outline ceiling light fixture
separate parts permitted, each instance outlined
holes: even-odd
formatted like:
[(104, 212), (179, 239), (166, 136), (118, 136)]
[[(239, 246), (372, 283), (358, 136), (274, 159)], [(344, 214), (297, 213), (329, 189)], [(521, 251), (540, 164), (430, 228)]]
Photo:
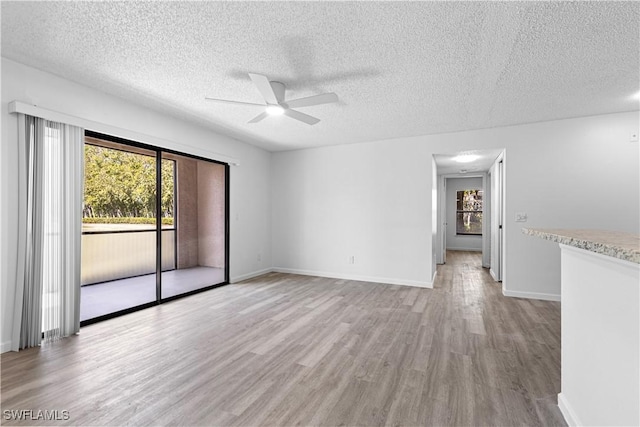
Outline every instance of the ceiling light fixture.
[(282, 106), (278, 105), (268, 105), (265, 110), (267, 114), (274, 116), (281, 115), (284, 113), (284, 109)]
[(471, 154), (462, 154), (453, 158), (453, 160), (459, 163), (469, 163), (474, 161), (480, 158), (480, 156)]
[(268, 77), (260, 74), (249, 73), (250, 78), (262, 96), (264, 103), (256, 103), (206, 97), (204, 98), (210, 101), (244, 105), (248, 105), (261, 107), (262, 112), (248, 122), (250, 124), (259, 122), (269, 116), (285, 115), (293, 119), (311, 125), (315, 125), (321, 120), (301, 112), (294, 108), (307, 107), (318, 105), (338, 102), (338, 96), (334, 93), (326, 93), (290, 100), (285, 101), (285, 84), (275, 81), (269, 81)]

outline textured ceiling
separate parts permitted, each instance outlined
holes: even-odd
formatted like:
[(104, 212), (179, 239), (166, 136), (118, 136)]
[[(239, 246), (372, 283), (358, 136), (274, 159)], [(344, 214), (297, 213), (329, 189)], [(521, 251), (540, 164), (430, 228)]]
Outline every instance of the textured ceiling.
[[(273, 151), (484, 128), (596, 114), (638, 110), (638, 101), (629, 96), (639, 91), (639, 51), (640, 2), (188, 2), (2, 2), (2, 56), (36, 67), (149, 107), (195, 122)], [(285, 117), (269, 117), (256, 125), (246, 123), (257, 114), (256, 107), (205, 102), (205, 96), (261, 103), (261, 98), (246, 72), (262, 73), (287, 85), (287, 99), (327, 92), (337, 92), (341, 102), (299, 109), (323, 120), (312, 127)]]

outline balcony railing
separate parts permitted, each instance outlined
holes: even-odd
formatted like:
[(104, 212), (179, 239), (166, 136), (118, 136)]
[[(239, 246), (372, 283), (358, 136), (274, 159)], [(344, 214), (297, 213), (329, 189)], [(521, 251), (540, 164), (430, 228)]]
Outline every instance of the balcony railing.
[[(130, 229), (83, 231), (82, 236), (82, 257), (81, 280), (82, 285), (86, 285), (154, 273), (156, 269), (156, 230), (146, 227), (146, 229)], [(162, 228), (162, 271), (172, 270), (176, 268), (176, 228)]]

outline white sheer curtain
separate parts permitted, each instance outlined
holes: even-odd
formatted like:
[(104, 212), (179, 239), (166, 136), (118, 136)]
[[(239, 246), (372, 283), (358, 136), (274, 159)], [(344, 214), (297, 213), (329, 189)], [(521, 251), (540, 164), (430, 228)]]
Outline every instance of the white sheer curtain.
[(19, 118), (20, 133), (20, 159), (19, 206), (21, 222), (19, 226), (18, 279), (16, 294), (16, 308), (13, 327), (13, 350), (40, 345), (44, 333), (45, 342), (78, 333), (79, 325), (82, 200), (83, 196), (83, 151), (84, 129), (21, 114)]

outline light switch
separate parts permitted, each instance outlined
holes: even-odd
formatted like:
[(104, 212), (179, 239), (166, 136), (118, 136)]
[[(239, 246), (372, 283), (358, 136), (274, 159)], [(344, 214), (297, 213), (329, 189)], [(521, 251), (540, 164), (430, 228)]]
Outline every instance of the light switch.
[(516, 212), (515, 217), (515, 221), (518, 222), (526, 222), (527, 220), (527, 214), (523, 212)]

